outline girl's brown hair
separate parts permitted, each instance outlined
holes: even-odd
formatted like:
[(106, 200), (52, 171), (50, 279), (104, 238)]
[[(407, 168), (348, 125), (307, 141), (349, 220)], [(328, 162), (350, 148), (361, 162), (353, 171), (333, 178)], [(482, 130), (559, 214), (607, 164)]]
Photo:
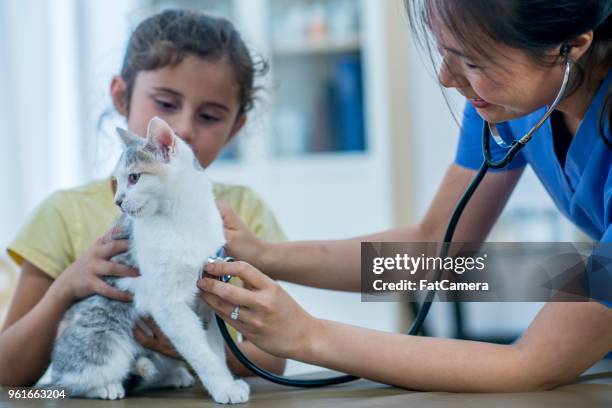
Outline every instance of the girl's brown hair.
[(264, 75), (268, 69), (268, 64), (263, 60), (254, 61), (250, 54), (246, 45), (238, 32), (227, 19), (210, 16), (198, 11), (170, 9), (148, 18), (141, 22), (130, 36), (120, 73), (126, 84), (125, 105), (128, 112), (136, 75), (141, 71), (154, 70), (169, 66), (176, 66), (188, 55), (193, 55), (209, 61), (216, 61), (227, 59), (234, 71), (239, 88), (239, 105), (238, 116), (245, 114), (253, 108), (257, 88), (254, 83), (256, 75)]

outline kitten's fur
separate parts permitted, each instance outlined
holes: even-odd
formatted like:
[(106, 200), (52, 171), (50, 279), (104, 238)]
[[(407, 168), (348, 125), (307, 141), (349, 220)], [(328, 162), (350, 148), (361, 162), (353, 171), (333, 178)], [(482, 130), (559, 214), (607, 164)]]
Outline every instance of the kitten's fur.
[[(212, 309), (199, 299), (196, 282), (208, 256), (214, 254), (224, 243), (222, 222), (214, 200), (212, 185), (188, 145), (178, 138), (163, 120), (154, 117), (149, 124), (146, 140), (118, 128), (125, 149), (113, 174), (118, 183), (115, 201), (124, 213), (120, 220), (123, 235), (114, 239), (130, 237), (130, 250), (113, 260), (139, 267), (141, 276), (136, 278), (105, 278), (111, 285), (134, 293), (134, 301), (130, 304), (95, 295), (76, 303), (66, 312), (52, 355), (52, 383), (68, 388), (70, 395), (109, 399), (122, 398), (125, 394), (123, 383), (132, 372), (144, 378), (144, 387), (161, 386), (192, 386), (193, 378), (181, 363), (141, 347), (132, 337), (132, 327), (138, 315), (150, 315), (193, 369), (216, 402), (237, 403), (248, 401), (249, 387), (244, 381), (233, 378), (226, 364), (224, 344)], [(195, 312), (196, 307), (206, 327)]]

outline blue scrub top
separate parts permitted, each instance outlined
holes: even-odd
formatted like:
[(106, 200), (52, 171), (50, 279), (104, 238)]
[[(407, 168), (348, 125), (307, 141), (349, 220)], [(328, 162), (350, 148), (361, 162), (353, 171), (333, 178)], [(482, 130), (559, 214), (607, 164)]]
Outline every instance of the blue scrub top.
[[(552, 128), (549, 120), (541, 127), (509, 166), (499, 171), (505, 171), (530, 165), (561, 212), (570, 220), (594, 240), (600, 242), (612, 242), (612, 149), (606, 146), (600, 137), (600, 120), (601, 110), (606, 94), (612, 83), (612, 72), (609, 71), (591, 103), (568, 149), (565, 163), (562, 167), (554, 151)], [(475, 170), (479, 168), (483, 160), (481, 140), (482, 134), (483, 120), (469, 102), (465, 109), (455, 162), (460, 165)], [(524, 135), (540, 120), (547, 108), (545, 107), (533, 113), (498, 125), (501, 136), (507, 143)], [(599, 301), (611, 308), (610, 293), (612, 289), (612, 277), (609, 269), (606, 273), (588, 274), (590, 287), (608, 294)], [(491, 148), (494, 158), (501, 158), (507, 150), (498, 146), (491, 137)], [(610, 125), (606, 118), (604, 129), (606, 139), (611, 140)]]

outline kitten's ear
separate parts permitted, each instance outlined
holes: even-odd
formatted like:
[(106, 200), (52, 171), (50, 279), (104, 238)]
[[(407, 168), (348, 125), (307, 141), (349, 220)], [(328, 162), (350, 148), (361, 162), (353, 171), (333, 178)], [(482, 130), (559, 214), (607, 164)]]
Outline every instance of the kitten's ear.
[(128, 147), (134, 144), (138, 143), (142, 143), (142, 138), (129, 131), (122, 128), (117, 127), (116, 130), (120, 137), (125, 147)]
[(154, 117), (148, 124), (147, 137), (147, 144), (155, 146), (162, 154), (165, 161), (169, 162), (171, 157), (176, 151), (176, 137), (173, 131), (165, 121), (158, 117)]

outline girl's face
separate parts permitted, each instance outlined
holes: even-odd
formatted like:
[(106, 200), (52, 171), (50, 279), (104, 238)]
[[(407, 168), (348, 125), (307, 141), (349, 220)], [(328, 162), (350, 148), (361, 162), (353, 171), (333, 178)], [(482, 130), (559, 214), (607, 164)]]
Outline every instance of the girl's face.
[[(488, 60), (470, 53), (450, 36), (438, 33), (438, 47), (443, 59), (439, 73), (439, 80), (444, 87), (456, 89), (470, 101), (485, 120), (495, 123), (505, 121), (526, 115), (552, 103), (561, 86), (564, 72), (564, 64), (559, 63), (551, 66), (541, 66), (523, 51), (486, 40), (487, 44), (483, 44), (491, 55)], [(559, 50), (552, 50), (550, 56), (552, 62), (559, 54)]]
[(138, 135), (146, 135), (148, 122), (155, 116), (161, 117), (171, 126), (177, 135), (190, 145), (202, 166), (206, 167), (211, 164), (223, 148), (245, 124), (245, 114), (238, 117), (239, 105), (239, 87), (230, 63), (224, 59), (217, 61), (207, 61), (196, 56), (188, 55), (178, 65), (165, 67), (156, 70), (139, 72), (135, 79), (128, 112), (121, 112), (120, 103), (122, 96), (121, 91), (125, 92), (125, 84), (121, 77), (115, 77), (111, 89), (114, 101), (120, 112), (127, 115), (128, 129)]

